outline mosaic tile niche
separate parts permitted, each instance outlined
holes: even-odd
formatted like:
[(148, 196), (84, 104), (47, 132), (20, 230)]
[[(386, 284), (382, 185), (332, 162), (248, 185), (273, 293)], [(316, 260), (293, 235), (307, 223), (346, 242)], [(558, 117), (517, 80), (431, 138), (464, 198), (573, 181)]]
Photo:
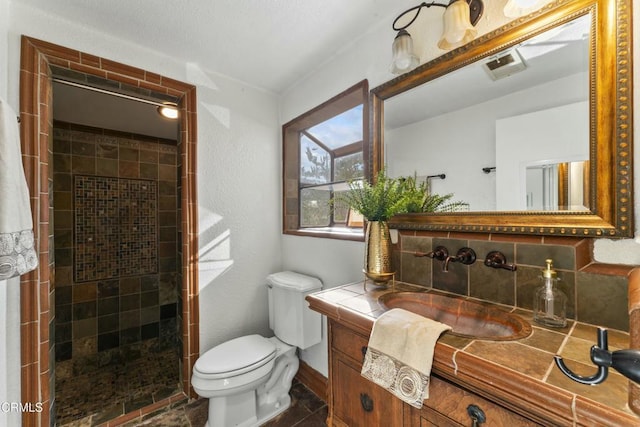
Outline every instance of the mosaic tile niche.
[(78, 175), (74, 175), (74, 282), (111, 279), (118, 277), (157, 273), (158, 269), (157, 247), (158, 239), (157, 212), (157, 184), (153, 181)]
[(56, 376), (60, 378), (80, 373), (89, 366), (102, 366), (136, 358), (171, 348), (179, 354), (178, 312), (179, 296), (178, 228), (179, 220), (177, 173), (178, 164), (176, 142), (63, 123), (55, 121), (53, 141), (53, 185), (56, 307), (55, 342)]

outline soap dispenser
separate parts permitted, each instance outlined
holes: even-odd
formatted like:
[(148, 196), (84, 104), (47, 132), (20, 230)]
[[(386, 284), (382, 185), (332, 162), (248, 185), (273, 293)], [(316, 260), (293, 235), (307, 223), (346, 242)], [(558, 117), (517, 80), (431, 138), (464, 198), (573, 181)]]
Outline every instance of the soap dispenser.
[(534, 321), (545, 326), (562, 328), (566, 326), (566, 307), (567, 297), (557, 286), (558, 281), (556, 272), (553, 268), (553, 262), (550, 258), (546, 260), (546, 267), (542, 272), (542, 278), (543, 284), (536, 292), (534, 302)]

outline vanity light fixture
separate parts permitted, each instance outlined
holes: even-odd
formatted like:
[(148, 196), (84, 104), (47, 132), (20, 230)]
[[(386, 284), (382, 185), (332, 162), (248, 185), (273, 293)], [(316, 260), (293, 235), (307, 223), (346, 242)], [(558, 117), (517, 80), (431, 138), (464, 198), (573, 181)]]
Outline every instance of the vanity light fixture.
[(178, 113), (177, 105), (174, 103), (169, 102), (165, 102), (162, 106), (158, 106), (157, 110), (160, 115), (166, 119), (175, 120), (177, 119), (179, 114)]
[(515, 18), (528, 14), (538, 9), (543, 5), (544, 1), (542, 0), (508, 0), (503, 10), (503, 12), (506, 17)]
[[(410, 35), (406, 29), (414, 23), (423, 8), (428, 8), (436, 6), (445, 8), (443, 19), (444, 28), (442, 36), (438, 43), (439, 48), (445, 50), (452, 49), (463, 45), (474, 39), (477, 33), (475, 26), (482, 15), (484, 8), (482, 0), (452, 0), (447, 4), (437, 3), (433, 1), (429, 3), (424, 2), (401, 13), (394, 21), (392, 26), (394, 30), (398, 32), (392, 46), (393, 57), (392, 61), (391, 72), (395, 74), (400, 74), (410, 71), (418, 65), (419, 61), (418, 57), (413, 50), (413, 42)], [(407, 24), (399, 26), (397, 22), (410, 13), (414, 14)]]

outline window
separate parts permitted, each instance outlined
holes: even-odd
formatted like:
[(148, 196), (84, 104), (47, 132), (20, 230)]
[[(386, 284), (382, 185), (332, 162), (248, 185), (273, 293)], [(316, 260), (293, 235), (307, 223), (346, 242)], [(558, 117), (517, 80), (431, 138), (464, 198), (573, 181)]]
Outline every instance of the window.
[(369, 116), (367, 99), (368, 95), (368, 84), (365, 80), (283, 126), (283, 151), (284, 155), (283, 176), (284, 189), (283, 200), (284, 214), (282, 231), (286, 234), (292, 234), (362, 240), (362, 230), (361, 221), (354, 221), (347, 206), (331, 203), (336, 193), (347, 190), (350, 180), (365, 179), (368, 168), (368, 128)]

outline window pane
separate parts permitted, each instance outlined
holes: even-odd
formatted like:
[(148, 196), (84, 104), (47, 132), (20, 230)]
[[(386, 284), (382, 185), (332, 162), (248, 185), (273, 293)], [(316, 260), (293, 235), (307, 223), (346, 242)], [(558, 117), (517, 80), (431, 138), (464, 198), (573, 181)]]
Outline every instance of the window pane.
[(334, 181), (347, 181), (362, 178), (364, 177), (364, 172), (363, 153), (360, 152), (334, 159), (335, 176)]
[[(337, 201), (333, 205), (334, 223), (346, 223), (349, 209), (348, 205), (346, 203)], [(343, 192), (335, 192), (334, 197), (341, 193)]]
[(325, 227), (330, 225), (331, 206), (329, 202), (331, 195), (331, 191), (327, 190), (313, 189), (302, 189), (300, 192), (300, 227)]
[(363, 106), (362, 104), (308, 129), (307, 131), (328, 148), (332, 150), (363, 140)]
[(321, 184), (330, 182), (331, 173), (330, 156), (328, 152), (319, 146), (313, 141), (304, 135), (301, 135), (300, 142), (300, 184)]

